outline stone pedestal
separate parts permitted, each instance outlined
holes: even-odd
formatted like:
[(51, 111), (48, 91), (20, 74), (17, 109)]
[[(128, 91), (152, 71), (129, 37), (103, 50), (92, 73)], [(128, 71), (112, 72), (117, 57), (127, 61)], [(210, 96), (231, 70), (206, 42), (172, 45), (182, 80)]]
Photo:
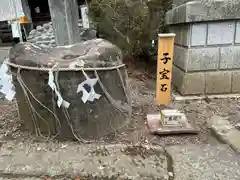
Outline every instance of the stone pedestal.
[[(101, 70), (97, 70), (100, 81), (94, 86), (94, 91), (102, 96), (92, 102), (82, 102), (83, 92), (77, 93), (78, 85), (86, 80), (82, 70), (76, 71), (70, 69), (81, 67), (88, 68), (97, 67), (95, 68), (117, 66), (122, 64), (121, 55), (121, 51), (114, 45), (102, 39), (95, 39), (80, 43), (76, 43), (70, 47), (57, 47), (50, 49), (41, 49), (28, 43), (24, 44), (18, 44), (11, 49), (10, 56), (10, 61), (16, 64), (33, 67), (51, 68), (57, 65), (58, 68), (65, 68), (65, 70), (60, 70), (55, 73), (55, 82), (63, 99), (70, 103), (69, 108), (59, 107), (57, 105), (56, 93), (54, 93), (48, 84), (49, 76), (47, 71), (37, 70), (21, 69), (20, 74), (17, 74), (17, 68), (11, 68), (14, 83), (16, 90), (16, 97), (19, 109), (20, 118), (28, 130), (39, 133), (57, 135), (63, 139), (67, 139), (71, 138), (76, 139), (76, 135), (81, 140), (89, 140), (98, 139), (109, 133), (114, 132), (128, 124), (131, 116), (131, 106), (130, 95), (128, 89), (126, 71), (124, 67), (118, 69)], [(85, 71), (90, 78), (95, 78), (98, 76), (92, 71)], [(87, 91), (90, 92), (89, 86), (84, 86)], [(22, 83), (19, 79), (21, 75)]]
[[(226, 6), (226, 2), (220, 1), (216, 1), (216, 7), (220, 7), (214, 11), (210, 11), (212, 7), (208, 6), (204, 6), (201, 2), (196, 1), (186, 3), (167, 12), (166, 17), (166, 23), (170, 32), (176, 34), (175, 43), (173, 78), (173, 84), (179, 92), (183, 95), (211, 94), (234, 93), (240, 93), (240, 82), (238, 79), (240, 76), (240, 11), (233, 11), (230, 6)], [(235, 9), (240, 8), (240, 2), (235, 4)]]
[(56, 41), (57, 45), (61, 45), (59, 46), (73, 44), (81, 41), (80, 36), (80, 31), (78, 26), (79, 14), (78, 5), (76, 0), (48, 0), (49, 2), (49, 6), (54, 29), (55, 29), (56, 33)]

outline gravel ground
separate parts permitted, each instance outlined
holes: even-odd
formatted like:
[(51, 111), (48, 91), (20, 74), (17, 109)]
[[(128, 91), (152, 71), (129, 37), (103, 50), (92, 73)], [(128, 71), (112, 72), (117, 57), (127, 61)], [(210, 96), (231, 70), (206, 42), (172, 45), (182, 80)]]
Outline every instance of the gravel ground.
[(213, 115), (217, 115), (225, 117), (229, 117), (230, 122), (234, 124), (240, 121), (240, 114), (238, 113), (240, 108), (240, 104), (239, 99), (212, 99), (189, 101), (173, 101), (171, 105), (168, 106), (168, 108), (174, 108), (179, 110), (183, 112), (187, 115), (188, 119), (192, 121), (200, 131), (199, 135), (189, 135), (167, 136), (154, 136), (148, 135), (147, 130), (143, 128), (144, 126), (144, 121), (146, 114), (151, 113), (159, 113), (161, 107), (155, 105), (155, 80), (151, 80), (147, 79), (144, 81), (138, 79), (140, 78), (132, 78), (130, 83), (132, 87), (132, 91), (133, 105), (134, 111), (133, 113), (134, 119), (137, 123), (135, 125), (136, 130), (132, 130), (132, 135), (126, 134), (125, 138), (129, 137), (133, 138), (130, 141), (136, 142), (145, 140), (145, 142), (151, 142), (155, 144), (163, 145), (184, 144), (190, 143), (193, 144), (217, 144), (219, 143), (216, 139), (211, 133), (207, 126), (207, 121), (209, 121)]
[[(218, 142), (212, 135), (208, 129), (206, 122), (210, 120), (213, 115), (217, 115), (225, 117), (230, 116), (229, 120), (233, 123), (240, 122), (239, 114), (240, 104), (239, 99), (220, 99), (189, 101), (182, 101), (174, 102), (168, 107), (175, 108), (185, 113), (189, 119), (193, 122), (200, 131), (199, 135), (190, 135), (168, 136), (161, 136), (163, 137), (149, 135), (149, 134), (144, 124), (146, 115), (148, 113), (159, 112), (160, 108), (159, 106), (155, 105), (155, 80), (145, 76), (141, 73), (135, 71), (129, 78), (131, 87), (133, 107), (133, 117), (132, 124), (128, 127), (118, 132), (113, 133), (103, 138), (98, 142), (107, 144), (118, 143), (124, 143), (135, 144), (139, 142), (144, 143), (151, 143), (161, 145), (186, 144), (188, 143), (197, 144), (217, 144)], [(22, 142), (25, 140), (40, 140), (26, 132), (21, 124), (18, 120), (18, 115), (15, 101), (10, 103), (0, 99), (0, 144), (10, 140)]]
[[(148, 113), (158, 113), (162, 107), (155, 105), (155, 81), (152, 77), (142, 73), (142, 71), (133, 71), (129, 79), (131, 87), (132, 96), (133, 114), (132, 123), (127, 127), (117, 132), (108, 135), (92, 145), (98, 145), (98, 143), (102, 145), (117, 144), (132, 144), (159, 145), (166, 150), (167, 166), (161, 169), (172, 173), (168, 180), (177, 179), (184, 179), (188, 180), (195, 179), (212, 179), (213, 176), (216, 179), (238, 179), (239, 174), (235, 170), (239, 165), (237, 160), (239, 157), (235, 156), (235, 153), (220, 143), (210, 131), (208, 128), (207, 122), (211, 120), (212, 116), (216, 115), (229, 118), (230, 123), (235, 124), (240, 122), (240, 103), (239, 99), (212, 99), (184, 101), (174, 101), (166, 108), (174, 108), (183, 112), (187, 115), (188, 119), (192, 121), (201, 132), (197, 135), (159, 136), (150, 135), (145, 125), (145, 118)], [(28, 156), (16, 155), (12, 157), (20, 158), (19, 163), (15, 161), (16, 162), (12, 169), (11, 173), (20, 165), (25, 166), (25, 162), (32, 160), (31, 166), (37, 164), (34, 158), (41, 157), (31, 152), (34, 148), (38, 150), (44, 150), (43, 154), (39, 153), (44, 157), (48, 157), (44, 155), (58, 149), (69, 147), (67, 149), (71, 146), (75, 149), (80, 145), (76, 142), (61, 142), (55, 139), (48, 141), (46, 139), (32, 135), (25, 130), (18, 118), (16, 102), (8, 102), (0, 99), (0, 146), (2, 150), (9, 150), (9, 152), (15, 151), (18, 153), (23, 151), (16, 151), (21, 147)], [(40, 176), (32, 176), (35, 172), (26, 176), (25, 180), (41, 179)], [(16, 174), (7, 174), (6, 178), (1, 175), (0, 180), (12, 178)], [(76, 156), (82, 153), (73, 154), (68, 153), (72, 158), (83, 159)], [(49, 175), (47, 168), (41, 172), (45, 175)], [(223, 154), (225, 155), (215, 159), (215, 154)], [(44, 162), (39, 162), (43, 167), (48, 167)], [(225, 172), (225, 169), (232, 169), (231, 172)], [(51, 165), (50, 163), (49, 167), (57, 167)], [(23, 177), (17, 178), (15, 179), (24, 179)], [(3, 153), (2, 158), (6, 158)], [(64, 177), (63, 179), (72, 179)], [(53, 155), (48, 156), (53, 158)], [(60, 157), (65, 157), (65, 154)]]
[(240, 180), (240, 170), (239, 165), (240, 167), (239, 155), (233, 153), (229, 147), (225, 145), (190, 145), (186, 146), (181, 145), (167, 146), (167, 150), (171, 155), (174, 160), (173, 164), (174, 170), (174, 180)]
[(19, 175), (30, 177), (34, 175), (37, 177), (48, 175), (54, 179), (66, 176), (66, 180), (77, 176), (88, 177), (89, 180), (96, 179), (117, 179), (152, 180), (156, 179), (163, 180), (168, 180), (168, 160), (164, 150), (160, 147), (140, 146), (133, 146), (117, 145), (117, 144), (105, 146), (87, 145), (83, 145), (67, 143), (57, 146), (54, 144), (36, 143), (32, 144), (30, 149), (26, 148), (25, 143), (19, 143), (12, 147), (12, 144), (6, 143), (1, 147), (0, 164), (0, 176), (3, 175), (12, 177), (12, 175)]

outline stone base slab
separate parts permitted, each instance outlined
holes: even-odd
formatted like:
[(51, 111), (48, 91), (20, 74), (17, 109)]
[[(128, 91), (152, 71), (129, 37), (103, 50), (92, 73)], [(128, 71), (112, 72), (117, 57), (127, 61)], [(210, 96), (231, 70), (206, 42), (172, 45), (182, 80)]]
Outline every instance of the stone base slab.
[[(240, 2), (236, 1), (235, 0), (234, 7), (230, 5), (234, 3), (231, 1), (220, 1), (215, 0), (210, 3), (212, 4), (207, 5), (199, 1), (195, 1), (189, 2), (187, 0), (180, 3), (181, 4), (185, 2), (188, 2), (184, 4), (176, 7), (166, 13), (166, 18), (165, 22), (167, 25), (172, 24), (176, 24), (194, 22), (205, 21), (222, 20), (235, 19), (240, 18), (240, 11), (236, 10), (240, 8)], [(215, 9), (213, 8), (216, 7)]]
[(211, 120), (211, 121), (208, 122), (208, 124), (211, 129), (219, 139), (227, 144), (233, 149), (239, 153), (240, 153), (240, 138), (239, 140), (240, 134), (240, 130), (238, 129), (227, 120), (227, 118), (225, 118), (218, 116), (213, 116)]
[[(182, 69), (186, 72), (197, 71), (216, 70), (218, 69), (219, 65), (219, 53), (220, 49), (218, 47), (198, 48), (194, 48), (190, 49), (176, 45), (175, 44), (174, 55), (174, 64), (181, 68)], [(225, 59), (231, 59), (229, 57)]]
[(239, 80), (240, 76), (240, 70), (230, 71), (212, 71), (195, 72), (187, 73), (183, 71), (183, 70), (176, 66), (174, 66), (173, 69), (173, 85), (180, 94), (185, 96), (186, 95), (204, 95), (225, 94), (236, 94), (240, 93), (240, 84)]
[(205, 88), (205, 78), (203, 73), (190, 73), (192, 74), (186, 73), (176, 66), (174, 66), (173, 69), (173, 85), (176, 89), (177, 91), (183, 95), (195, 95), (204, 94)]
[(226, 145), (219, 145), (215, 146), (211, 145), (191, 145), (188, 144), (184, 145), (176, 145), (167, 147), (167, 152), (172, 156), (173, 162), (174, 176), (174, 180), (239, 180), (240, 174), (239, 165), (240, 167), (239, 160), (238, 162), (239, 157)]
[(9, 142), (1, 146), (0, 153), (0, 179), (7, 176), (20, 177), (43, 177), (49, 176), (58, 179), (58, 177), (67, 177), (65, 179), (76, 179), (77, 176), (82, 177), (79, 179), (85, 179), (84, 177), (89, 177), (87, 179), (126, 179), (143, 180), (141, 179), (151, 180), (157, 177), (162, 180), (166, 180), (169, 179), (168, 166), (168, 161), (164, 149), (160, 147), (142, 146), (130, 146), (118, 144), (112, 145), (96, 145), (92, 144), (88, 145), (82, 145), (71, 143), (64, 143), (60, 144), (50, 143), (49, 144), (41, 143), (37, 144), (29, 142), (29, 145), (21, 143)]
[(240, 94), (226, 94), (210, 95), (195, 95), (183, 96), (180, 94), (176, 92), (175, 91), (172, 95), (174, 101), (178, 101), (193, 100), (197, 100), (212, 99), (221, 99), (236, 98), (240, 98)]

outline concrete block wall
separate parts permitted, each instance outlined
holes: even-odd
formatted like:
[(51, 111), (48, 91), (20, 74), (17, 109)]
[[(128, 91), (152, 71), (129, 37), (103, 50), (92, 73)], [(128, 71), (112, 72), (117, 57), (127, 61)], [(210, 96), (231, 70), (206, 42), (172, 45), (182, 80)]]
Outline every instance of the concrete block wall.
[[(240, 18), (212, 20), (200, 20), (192, 17), (191, 21), (186, 22), (183, 18), (179, 18), (179, 24), (175, 21), (168, 24), (169, 32), (176, 34), (175, 43), (174, 59), (173, 78), (173, 86), (183, 95), (213, 94), (240, 93)], [(179, 6), (179, 8), (187, 7), (185, 13), (190, 13), (188, 4)], [(198, 3), (191, 2), (190, 5), (196, 9)], [(182, 11), (173, 10), (174, 12), (183, 13)], [(165, 19), (169, 22), (169, 16)], [(173, 15), (177, 17), (177, 14)], [(187, 16), (183, 15), (181, 16), (185, 17)], [(202, 5), (200, 7), (202, 10)]]

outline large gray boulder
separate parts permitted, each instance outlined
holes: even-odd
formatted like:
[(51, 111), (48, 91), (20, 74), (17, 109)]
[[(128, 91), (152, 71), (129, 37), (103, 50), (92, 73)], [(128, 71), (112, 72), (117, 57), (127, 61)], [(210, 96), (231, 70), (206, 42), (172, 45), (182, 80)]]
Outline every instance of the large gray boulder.
[[(20, 65), (34, 67), (51, 68), (57, 65), (57, 68), (64, 68), (66, 69), (57, 71), (57, 76), (55, 80), (56, 85), (59, 86), (59, 91), (64, 99), (70, 103), (70, 108), (57, 107), (55, 94), (48, 84), (48, 71), (30, 70), (22, 69), (19, 74), (16, 68), (11, 68), (13, 75), (14, 84), (16, 88), (16, 97), (19, 109), (20, 117), (25, 124), (26, 128), (34, 132), (57, 135), (63, 138), (72, 138), (80, 140), (84, 139), (87, 140), (97, 139), (107, 134), (115, 131), (128, 124), (131, 116), (131, 103), (128, 90), (126, 72), (124, 67), (119, 68), (119, 72), (117, 69), (98, 71), (96, 75), (93, 71), (85, 71), (90, 78), (99, 77), (101, 83), (97, 83), (94, 88), (96, 93), (101, 95), (100, 99), (90, 102), (83, 103), (81, 99), (83, 94), (76, 92), (79, 84), (86, 80), (82, 71), (71, 71), (72, 68), (110, 67), (121, 65), (122, 63), (121, 51), (114, 45), (103, 39), (95, 39), (64, 47), (57, 47), (49, 49), (40, 48), (29, 43), (23, 44), (19, 44), (13, 47), (10, 52), (10, 62)], [(89, 87), (84, 88), (89, 92)]]

